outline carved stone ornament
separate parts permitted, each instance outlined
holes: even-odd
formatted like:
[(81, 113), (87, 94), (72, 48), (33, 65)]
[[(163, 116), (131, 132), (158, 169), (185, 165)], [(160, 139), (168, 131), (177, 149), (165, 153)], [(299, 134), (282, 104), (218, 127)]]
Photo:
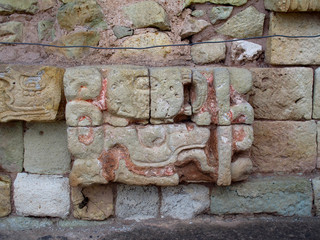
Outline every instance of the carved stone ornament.
[(240, 181), (246, 179), (252, 168), (249, 152), (253, 139), (253, 109), (246, 100), (245, 94), (252, 88), (252, 76), (248, 70), (233, 68), (207, 68), (191, 69), (183, 67), (148, 68), (133, 66), (105, 66), (91, 67), (67, 68), (64, 78), (65, 95), (68, 101), (66, 108), (66, 117), (68, 126), (68, 146), (75, 159), (70, 176), (70, 185), (75, 186), (86, 186), (96, 183), (105, 184), (111, 182), (120, 182), (128, 184), (143, 185), (152, 184), (162, 186), (177, 185), (181, 182), (214, 182), (222, 186), (230, 185), (232, 181)]

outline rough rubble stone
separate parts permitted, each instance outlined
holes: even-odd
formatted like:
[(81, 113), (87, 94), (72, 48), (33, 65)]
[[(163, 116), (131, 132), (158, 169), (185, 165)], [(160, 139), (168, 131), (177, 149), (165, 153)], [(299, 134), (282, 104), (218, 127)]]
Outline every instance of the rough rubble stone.
[(313, 179), (312, 178), (312, 182), (314, 194), (314, 203), (317, 217), (318, 216), (320, 216), (320, 178), (318, 177)]
[(209, 190), (206, 186), (194, 184), (184, 185), (173, 187), (166, 187), (162, 188), (162, 199), (161, 204), (160, 213), (162, 217), (170, 217), (180, 219), (189, 219), (193, 218), (197, 215), (202, 213), (209, 208), (210, 203), (209, 196)]
[(11, 181), (10, 177), (2, 174), (0, 174), (0, 217), (4, 217), (10, 214), (11, 212), (11, 199), (10, 195)]
[(313, 113), (312, 118), (315, 119), (320, 119), (320, 67), (315, 70), (314, 79), (313, 99)]
[(54, 21), (50, 20), (43, 20), (38, 22), (38, 38), (41, 42), (43, 40), (52, 41), (54, 39), (55, 35), (55, 31), (53, 25), (54, 27)]
[(170, 21), (168, 16), (164, 9), (163, 9), (161, 5), (154, 1), (143, 1), (132, 4), (131, 4), (123, 8), (124, 13), (126, 14), (130, 21), (132, 21), (134, 28), (156, 27), (160, 29), (161, 30), (170, 30)]
[(69, 172), (70, 168), (70, 163), (71, 161), (67, 146), (67, 127), (65, 122), (56, 122), (52, 123), (27, 123), (27, 129), (24, 136), (24, 167), (25, 171), (30, 173), (47, 174), (64, 174)]
[(57, 15), (57, 19), (60, 26), (65, 29), (69, 31), (73, 30), (77, 26), (85, 26), (89, 28), (94, 28), (102, 24), (103, 24), (103, 20), (104, 16), (101, 8), (95, 0), (78, 0), (76, 1), (69, 2), (59, 8)]
[(158, 217), (158, 213), (160, 201), (159, 200), (158, 189), (153, 186), (136, 186), (122, 185), (122, 184), (117, 187), (116, 212), (116, 216), (120, 218), (124, 218), (130, 220), (140, 220), (154, 218)]
[[(37, 121), (46, 121), (55, 120), (61, 99), (62, 79), (63, 79), (64, 69), (50, 66), (12, 65), (0, 65), (0, 86), (5, 90), (0, 92), (0, 122), (6, 122), (12, 120)], [(9, 101), (6, 99), (12, 99)]]
[(252, 148), (252, 159), (257, 172), (264, 172), (262, 173), (271, 172), (284, 172), (288, 173), (293, 172), (309, 172), (315, 169), (316, 165), (317, 150), (316, 137), (316, 123), (313, 121), (302, 122), (284, 121), (258, 121), (256, 120), (253, 125), (254, 129), (254, 140)]
[(255, 118), (260, 119), (285, 120), (298, 120), (311, 119), (312, 109), (312, 96), (313, 74), (313, 70), (310, 68), (301, 68), (298, 67), (294, 68), (256, 68), (250, 69), (253, 76), (253, 87), (249, 101), (254, 109)]
[(101, 185), (91, 185), (93, 186), (83, 188), (77, 187), (79, 188), (71, 188), (71, 197), (73, 205), (73, 217), (86, 220), (103, 220), (107, 218), (113, 214), (113, 194), (111, 186)]
[(65, 218), (69, 214), (70, 202), (69, 196), (70, 194), (69, 183), (68, 179), (61, 176), (53, 175), (50, 176), (46, 175), (40, 175), (23, 173), (19, 173), (16, 178), (14, 182), (14, 202), (17, 214), (25, 216), (35, 216), (44, 217), (44, 216)]
[(0, 170), (11, 172), (21, 172), (23, 168), (23, 153), (24, 149), (23, 140), (23, 133), (22, 122), (12, 122), (8, 123), (1, 123), (0, 126)]
[(23, 23), (19, 22), (11, 21), (10, 22), (2, 23), (0, 25), (0, 40), (3, 42), (23, 42)]
[(185, 0), (185, 7), (186, 7), (192, 4), (199, 3), (204, 3), (208, 2), (216, 4), (228, 4), (236, 6), (240, 6), (245, 4), (246, 2), (247, 4), (247, 0)]
[(233, 9), (233, 7), (231, 6), (221, 6), (217, 7), (213, 7), (209, 13), (209, 17), (212, 24), (215, 24), (217, 21), (226, 19), (230, 16)]
[(124, 26), (114, 26), (112, 30), (113, 30), (115, 36), (119, 39), (129, 36), (132, 36), (134, 32), (134, 30), (128, 27)]
[[(204, 64), (218, 62), (224, 60), (226, 56), (226, 44), (224, 43), (217, 43), (215, 44), (205, 44), (193, 45), (191, 48), (191, 55), (192, 59), (195, 64)], [(210, 40), (208, 41), (221, 41), (224, 39), (217, 38), (219, 39), (215, 38)]]
[[(271, 38), (267, 40), (266, 59), (268, 63), (278, 65), (320, 65), (320, 38), (312, 38), (308, 39), (304, 38), (300, 39), (291, 39), (279, 37), (275, 38)], [(320, 17), (319, 13), (271, 13), (269, 28), (269, 35), (278, 34), (293, 36), (309, 36), (318, 35), (320, 31)]]
[(242, 213), (246, 214), (251, 213), (275, 213), (284, 216), (311, 216), (312, 202), (312, 190), (311, 183), (305, 179), (289, 177), (290, 178), (266, 178), (255, 179), (242, 183), (237, 184), (227, 187), (214, 187), (212, 191), (211, 200), (211, 214), (237, 214)]
[(205, 11), (203, 10), (196, 10), (192, 11), (191, 15), (197, 18), (201, 17), (205, 15)]
[(231, 18), (219, 28), (217, 29), (217, 33), (227, 35), (236, 38), (245, 38), (249, 37), (262, 36), (263, 32), (263, 28), (265, 15), (252, 6), (250, 6), (236, 15)]
[(56, 5), (56, 0), (38, 0), (39, 8), (40, 11), (45, 11), (52, 8)]
[(190, 17), (188, 18), (186, 18), (182, 26), (181, 32), (180, 33), (181, 39), (183, 39), (191, 36), (195, 34), (200, 32), (211, 24), (204, 20), (198, 20), (194, 18)]
[(232, 43), (231, 50), (231, 59), (235, 62), (244, 62), (253, 61), (257, 59), (261, 55), (262, 51), (262, 46), (258, 44), (253, 43), (248, 41), (239, 41)]
[(21, 13), (34, 14), (37, 12), (38, 8), (37, 3), (39, 2), (36, 0), (0, 0), (0, 15), (9, 15), (15, 13)]
[(281, 0), (283, 1), (275, 0), (264, 0), (264, 4), (266, 9), (273, 11), (280, 12), (304, 12), (309, 11), (307, 12), (314, 11), (320, 11), (320, 2), (317, 0)]
[[(63, 36), (59, 39), (58, 40), (53, 42), (52, 44), (62, 46), (74, 46), (72, 45), (79, 46), (85, 45), (92, 46), (97, 46), (99, 42), (100, 38), (100, 35), (95, 31), (89, 31), (87, 32), (77, 32), (68, 34)], [(47, 53), (59, 53), (63, 55), (68, 58), (74, 58), (74, 59), (83, 57), (87, 55), (90, 51), (90, 49), (86, 48), (62, 48), (56, 49), (58, 48), (47, 47), (46, 49)]]

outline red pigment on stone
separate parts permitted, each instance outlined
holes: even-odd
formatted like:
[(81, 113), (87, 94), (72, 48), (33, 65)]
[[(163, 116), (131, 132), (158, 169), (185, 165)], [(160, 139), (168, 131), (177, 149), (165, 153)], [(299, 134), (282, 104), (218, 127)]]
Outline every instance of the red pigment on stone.
[(86, 135), (79, 135), (78, 138), (79, 142), (80, 142), (86, 145), (90, 145), (94, 140), (94, 133), (93, 128), (89, 127), (89, 133)]
[(96, 106), (102, 111), (108, 110), (107, 109), (106, 100), (107, 84), (107, 78), (104, 78), (102, 84), (102, 88), (99, 95), (96, 99), (92, 101), (92, 104)]
[(241, 128), (239, 129), (241, 130), (233, 130), (233, 150), (237, 150), (236, 142), (240, 142), (244, 140), (246, 136), (246, 132), (245, 132), (243, 127)]

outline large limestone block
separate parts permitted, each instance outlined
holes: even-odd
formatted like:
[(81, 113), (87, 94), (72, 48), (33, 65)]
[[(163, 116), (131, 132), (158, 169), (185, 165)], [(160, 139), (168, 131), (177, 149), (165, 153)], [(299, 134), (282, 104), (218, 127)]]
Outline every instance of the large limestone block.
[(258, 68), (250, 69), (253, 77), (253, 86), (249, 101), (254, 109), (255, 118), (258, 119), (287, 120), (298, 120), (311, 119), (312, 109), (312, 103), (313, 71), (311, 68), (304, 68), (296, 67), (294, 68)]
[(69, 152), (67, 146), (67, 127), (65, 122), (55, 122), (53, 123), (31, 123), (27, 124), (27, 129), (24, 136), (24, 168), (26, 172), (42, 174), (63, 174), (67, 173), (70, 169), (70, 164), (71, 160)]
[(23, 140), (23, 131), (22, 122), (12, 122), (8, 123), (1, 123), (0, 126), (0, 170), (11, 172), (21, 172), (23, 168), (23, 153), (24, 149)]
[(318, 0), (281, 0), (283, 1), (275, 0), (264, 0), (264, 4), (266, 9), (273, 11), (280, 12), (304, 12), (309, 11), (307, 12), (314, 11), (320, 11), (320, 1)]
[(11, 22), (1, 23), (0, 26), (0, 40), (3, 42), (23, 42), (23, 23), (14, 21), (9, 21)]
[(237, 214), (242, 213), (246, 214), (259, 213), (275, 213), (284, 216), (311, 216), (312, 202), (312, 189), (311, 184), (307, 179), (289, 177), (291, 178), (268, 178), (252, 179), (244, 183), (237, 184), (227, 187), (214, 187), (212, 191), (211, 200), (211, 214)]
[(19, 13), (35, 14), (37, 12), (38, 8), (37, 3), (39, 2), (36, 0), (0, 0), (0, 14), (3, 15), (9, 15), (16, 12)]
[(11, 187), (11, 180), (8, 176), (1, 174), (0, 175), (0, 217), (3, 217), (9, 215), (11, 211), (11, 199), (10, 195), (11, 195), (10, 191)]
[(44, 121), (55, 120), (59, 106), (61, 97), (62, 82), (64, 71), (64, 69), (55, 67), (45, 66), (10, 65), (0, 65), (0, 85), (1, 89), (0, 96), (0, 122), (6, 122), (12, 120), (37, 121)]
[(217, 29), (217, 33), (227, 35), (236, 38), (245, 38), (249, 37), (262, 36), (263, 32), (263, 28), (265, 15), (252, 6), (250, 6), (241, 12), (231, 18), (219, 28)]
[(17, 214), (25, 216), (37, 216), (44, 217), (44, 216), (65, 218), (69, 214), (70, 202), (70, 192), (68, 178), (60, 176), (52, 175), (51, 176), (45, 175), (28, 174), (24, 173), (19, 173), (16, 178), (14, 182), (14, 202)]
[(79, 0), (75, 1), (69, 2), (59, 8), (57, 15), (57, 20), (61, 27), (69, 31), (73, 30), (77, 26), (85, 26), (89, 28), (95, 27), (103, 21), (104, 16), (101, 8), (95, 0)]
[(316, 119), (320, 119), (320, 68), (317, 68), (315, 71), (314, 80), (313, 97), (313, 113), (312, 118)]
[(253, 162), (257, 172), (287, 172), (309, 172), (316, 168), (317, 147), (316, 140), (316, 123), (313, 121), (302, 122), (282, 121), (255, 121), (253, 125), (254, 129), (254, 139), (252, 151)]
[(160, 202), (159, 198), (158, 189), (153, 186), (136, 186), (122, 185), (118, 185), (117, 190), (116, 209), (115, 213), (117, 217), (126, 219), (131, 220), (142, 220), (147, 219), (154, 218), (158, 217), (159, 206)]
[(124, 13), (126, 14), (130, 21), (132, 21), (134, 27), (139, 28), (152, 27), (156, 27), (160, 29), (161, 30), (170, 30), (170, 21), (168, 16), (164, 9), (163, 9), (161, 5), (154, 1), (143, 1), (132, 4), (131, 4), (123, 8)]
[(200, 3), (204, 3), (208, 2), (216, 4), (228, 4), (236, 6), (240, 6), (245, 4), (246, 2), (247, 4), (247, 0), (185, 0), (185, 7), (186, 7), (192, 4)]
[(170, 217), (180, 219), (189, 219), (193, 218), (197, 215), (202, 213), (209, 208), (210, 203), (209, 196), (209, 190), (206, 186), (194, 184), (186, 185), (171, 187), (166, 187), (161, 189), (162, 195), (160, 213), (162, 217)]
[(73, 214), (75, 218), (87, 220), (103, 220), (107, 218), (113, 214), (113, 194), (111, 186), (99, 185), (96, 184), (89, 187), (81, 188), (71, 188), (71, 194), (73, 206)]
[[(292, 39), (280, 37), (275, 38), (269, 38), (267, 42), (266, 57), (268, 63), (278, 65), (315, 65), (320, 64), (320, 38), (310, 38)], [(293, 36), (299, 36), (318, 35), (320, 31), (320, 15), (317, 13), (272, 13), (271, 15), (269, 27), (269, 35), (278, 34)]]
[[(217, 62), (222, 61), (225, 59), (226, 55), (226, 44), (224, 43), (206, 43), (208, 44), (203, 44), (193, 45), (191, 48), (191, 55), (192, 59), (195, 64), (205, 64)], [(209, 42), (221, 41), (224, 40), (219, 38), (216, 38), (209, 40)]]

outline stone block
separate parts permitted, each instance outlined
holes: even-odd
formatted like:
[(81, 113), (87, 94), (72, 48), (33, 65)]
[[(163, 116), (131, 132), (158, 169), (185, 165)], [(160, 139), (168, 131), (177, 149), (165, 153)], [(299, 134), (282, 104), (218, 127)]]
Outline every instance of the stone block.
[(27, 123), (27, 129), (24, 136), (24, 167), (25, 171), (30, 173), (47, 174), (64, 174), (69, 172), (70, 168), (71, 160), (69, 152), (67, 146), (67, 127), (65, 122), (56, 122), (52, 123)]
[(318, 216), (320, 215), (320, 178), (318, 177), (313, 179), (312, 180), (313, 191), (314, 197), (314, 202), (316, 213), (317, 217)]
[[(320, 65), (320, 38), (310, 38), (292, 39), (280, 37), (275, 38), (270, 38), (267, 40), (266, 59), (268, 63), (278, 65)], [(269, 28), (269, 35), (278, 34), (293, 36), (299, 36), (318, 35), (320, 31), (320, 15), (317, 13), (271, 13)]]
[(199, 20), (191, 17), (187, 17), (183, 23), (182, 28), (180, 33), (181, 39), (183, 39), (191, 36), (200, 32), (211, 24), (204, 20)]
[(210, 203), (209, 194), (209, 190), (206, 186), (194, 184), (184, 185), (172, 187), (168, 187), (162, 188), (162, 195), (161, 206), (160, 211), (161, 217), (170, 217), (180, 219), (191, 219), (204, 212), (209, 208)]
[(23, 168), (23, 153), (24, 149), (23, 138), (23, 133), (22, 122), (11, 122), (9, 123), (1, 123), (0, 126), (0, 170), (4, 171), (13, 172), (21, 172)]
[(256, 168), (256, 172), (261, 172), (263, 173), (284, 172), (288, 173), (293, 172), (309, 172), (315, 169), (316, 165), (317, 150), (316, 135), (317, 130), (315, 121), (300, 122), (286, 121), (255, 121), (253, 125), (254, 129), (254, 140), (252, 150), (253, 163)]
[(264, 178), (256, 179), (226, 187), (214, 187), (211, 196), (211, 214), (241, 214), (264, 213), (270, 213), (285, 216), (311, 216), (312, 202), (312, 189), (311, 184), (308, 180), (300, 178)]
[(228, 4), (236, 6), (240, 6), (245, 4), (246, 2), (247, 4), (247, 0), (185, 0), (185, 7), (186, 7), (192, 4), (200, 3), (204, 3), (208, 2), (216, 4)]
[(112, 30), (113, 30), (115, 36), (119, 39), (129, 36), (133, 35), (134, 31), (134, 30), (128, 27), (124, 26), (114, 26)]
[(122, 185), (118, 185), (117, 190), (116, 209), (115, 213), (117, 217), (126, 219), (131, 220), (142, 220), (147, 219), (154, 218), (158, 217), (159, 205), (160, 203), (158, 189), (153, 186), (136, 186)]
[(38, 22), (38, 38), (40, 41), (44, 40), (51, 41), (55, 38), (54, 21), (50, 20), (43, 20)]
[(317, 0), (281, 0), (283, 1), (275, 0), (264, 0), (264, 4), (266, 9), (273, 11), (280, 12), (304, 12), (309, 11), (307, 12), (314, 11), (320, 11), (320, 2)]
[(0, 40), (3, 42), (23, 42), (23, 23), (14, 21), (10, 21), (10, 22), (1, 23), (0, 26)]
[(61, 176), (51, 175), (40, 175), (23, 173), (19, 173), (16, 178), (14, 182), (14, 202), (17, 214), (25, 216), (36, 216), (43, 217), (47, 216), (52, 217), (58, 217), (65, 218), (69, 214), (70, 202), (70, 192), (68, 179)]
[(210, 22), (213, 24), (220, 20), (224, 20), (228, 18), (230, 16), (233, 9), (233, 7), (229, 6), (221, 6), (217, 7), (213, 7), (209, 13)]
[(82, 188), (71, 188), (71, 198), (73, 205), (73, 217), (86, 220), (103, 220), (114, 214), (113, 213), (113, 194), (111, 186), (99, 185), (91, 185), (93, 186)]
[(244, 62), (253, 61), (257, 59), (258, 59), (262, 52), (262, 46), (258, 44), (253, 43), (248, 41), (236, 41), (238, 42), (233, 42), (231, 48), (231, 59), (235, 62)]
[(122, 9), (132, 23), (135, 28), (156, 27), (160, 29), (161, 30), (170, 30), (170, 21), (168, 16), (164, 9), (163, 9), (161, 5), (154, 1), (142, 1), (140, 2), (134, 3), (127, 6)]
[(1, 174), (0, 175), (0, 217), (4, 217), (10, 214), (11, 212), (11, 196), (10, 192), (11, 186), (11, 180), (8, 176)]
[(319, 170), (320, 168), (320, 145), (319, 147), (320, 143), (320, 122), (317, 122), (317, 149), (318, 151), (317, 160), (316, 166)]
[(263, 30), (265, 14), (262, 13), (258, 11), (255, 7), (251, 6), (237, 14), (231, 18), (225, 23), (220, 27), (217, 29), (217, 33), (227, 35), (236, 38), (243, 38), (261, 36), (263, 35)]
[(37, 3), (39, 2), (36, 0), (22, 0), (24, 1), (18, 0), (0, 0), (0, 15), (9, 15), (15, 13), (21, 13), (34, 14), (37, 12), (38, 8)]
[(313, 70), (310, 68), (304, 68), (297, 67), (293, 68), (258, 68), (250, 69), (253, 77), (253, 86), (249, 101), (254, 109), (255, 118), (258, 119), (287, 120), (298, 120), (311, 119), (312, 109), (312, 98), (313, 76)]
[(317, 68), (315, 71), (314, 80), (313, 97), (313, 111), (312, 118), (315, 119), (320, 119), (320, 68)]
[(6, 122), (12, 120), (37, 121), (44, 121), (55, 120), (59, 106), (61, 97), (62, 83), (64, 69), (55, 67), (45, 66), (12, 65), (11, 65), (0, 65), (0, 86), (4, 90), (0, 92), (0, 122)]

